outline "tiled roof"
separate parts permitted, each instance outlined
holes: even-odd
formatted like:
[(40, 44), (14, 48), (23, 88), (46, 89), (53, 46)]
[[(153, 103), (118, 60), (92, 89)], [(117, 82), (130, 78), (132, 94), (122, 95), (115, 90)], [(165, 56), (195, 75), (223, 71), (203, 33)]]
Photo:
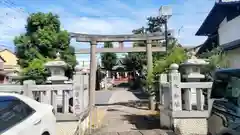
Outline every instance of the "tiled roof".
[(238, 8), (240, 5), (240, 1), (236, 1), (232, 2), (216, 2), (206, 18), (199, 29), (198, 30), (196, 34), (198, 36), (207, 36), (212, 35), (216, 33), (220, 24), (226, 17), (228, 21), (229, 21), (240, 15), (240, 10), (239, 12)]

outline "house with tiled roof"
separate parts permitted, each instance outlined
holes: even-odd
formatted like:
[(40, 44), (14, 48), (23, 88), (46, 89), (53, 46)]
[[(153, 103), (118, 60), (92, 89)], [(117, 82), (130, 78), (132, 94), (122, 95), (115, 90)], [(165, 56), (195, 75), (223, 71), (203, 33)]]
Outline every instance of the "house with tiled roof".
[(208, 51), (210, 51), (217, 47), (221, 47), (226, 52), (226, 56), (230, 59), (231, 59), (230, 64), (229, 66), (233, 68), (240, 68), (240, 31), (239, 33), (240, 25), (240, 0), (217, 0), (206, 18), (196, 33), (196, 36), (206, 36), (208, 37), (206, 41), (202, 44), (197, 53), (198, 55)]

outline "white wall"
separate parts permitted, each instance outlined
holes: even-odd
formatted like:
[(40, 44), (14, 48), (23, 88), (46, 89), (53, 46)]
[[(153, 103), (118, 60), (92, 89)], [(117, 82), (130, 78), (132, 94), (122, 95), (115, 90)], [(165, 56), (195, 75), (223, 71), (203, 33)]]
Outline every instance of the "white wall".
[(219, 36), (219, 43), (220, 45), (231, 42), (235, 40), (240, 39), (240, 31), (239, 33), (240, 27), (240, 16), (237, 17), (232, 20), (227, 22), (226, 17), (220, 25), (218, 30)]
[[(219, 36), (219, 44), (222, 45), (236, 40), (240, 39), (240, 31), (239, 33), (240, 25), (240, 15), (232, 20), (227, 22), (226, 17), (219, 26), (218, 32)], [(228, 58), (230, 63), (229, 63), (231, 68), (240, 68), (240, 48), (238, 48), (236, 49), (227, 51), (227, 55), (226, 55)]]
[(229, 60), (230, 64), (229, 62), (230, 66), (230, 68), (240, 68), (240, 48), (238, 48), (233, 50), (227, 51), (227, 54), (226, 55)]

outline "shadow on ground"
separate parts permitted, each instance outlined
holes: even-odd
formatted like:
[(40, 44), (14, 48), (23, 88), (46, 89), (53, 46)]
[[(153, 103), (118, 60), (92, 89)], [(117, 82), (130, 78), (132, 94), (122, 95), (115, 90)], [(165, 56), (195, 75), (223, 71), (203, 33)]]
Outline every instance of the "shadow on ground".
[[(133, 114), (121, 115), (123, 121), (127, 121), (131, 124), (135, 126), (137, 128), (131, 128), (131, 130), (138, 131), (143, 135), (145, 135), (146, 134), (141, 132), (148, 131), (152, 131), (151, 133), (155, 132), (159, 135), (175, 135), (173, 131), (165, 128), (160, 128), (160, 120), (159, 113), (154, 113), (152, 114), (145, 114), (139, 115)], [(111, 108), (106, 111), (113, 112), (121, 112), (128, 113), (123, 110), (119, 109), (118, 109)]]
[(134, 130), (157, 130), (155, 131), (160, 133), (159, 134), (175, 135), (175, 133), (171, 130), (163, 128), (159, 128), (160, 126), (160, 119), (159, 114), (152, 114), (148, 115), (123, 115), (126, 121), (127, 119), (131, 124), (135, 125), (136, 129)]
[(139, 87), (133, 88), (132, 88), (130, 83), (127, 83), (123, 82), (125, 83), (120, 83), (120, 84), (113, 86), (115, 87), (124, 88), (128, 88), (128, 91), (132, 92), (135, 96), (141, 100), (142, 99), (148, 99), (149, 95), (144, 91), (144, 88), (137, 86)]
[(145, 110), (148, 110), (148, 100), (139, 100), (135, 101), (131, 101), (125, 102), (121, 102), (110, 104), (96, 104), (96, 106), (109, 106), (116, 105), (120, 105), (133, 108)]
[(130, 84), (128, 83), (121, 83), (117, 85), (115, 85), (115, 87), (124, 88), (129, 88), (130, 86)]
[(129, 122), (130, 123), (136, 126), (137, 130), (144, 130), (155, 129), (159, 129), (160, 125), (160, 122), (159, 115), (155, 114), (145, 115), (138, 115), (132, 114), (134, 115), (122, 115), (124, 116), (124, 120), (128, 120)]
[(133, 93), (138, 99), (143, 100), (148, 100), (149, 96), (143, 89), (144, 88), (139, 88), (135, 90), (129, 89), (128, 90), (128, 91)]
[(149, 102), (148, 97), (149, 97), (148, 94), (143, 91), (143, 89), (139, 89), (133, 90), (130, 88), (130, 85), (131, 84), (123, 82), (125, 83), (121, 83), (113, 87), (126, 88), (128, 88), (128, 91), (132, 93), (133, 95), (137, 97), (138, 100), (129, 101), (125, 102), (119, 102), (111, 104), (108, 103), (104, 104), (96, 104), (96, 106), (104, 106), (119, 105), (135, 108), (140, 109), (146, 110), (148, 107), (148, 100)]

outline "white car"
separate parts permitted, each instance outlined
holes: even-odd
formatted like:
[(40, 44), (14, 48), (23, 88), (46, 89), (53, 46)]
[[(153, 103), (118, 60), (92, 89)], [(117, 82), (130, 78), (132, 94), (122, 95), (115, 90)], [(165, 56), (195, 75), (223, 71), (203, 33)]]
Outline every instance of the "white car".
[(10, 93), (1, 93), (0, 91), (0, 134), (3, 135), (55, 135), (56, 133), (56, 118), (54, 114), (53, 108), (51, 105), (40, 103), (28, 97), (22, 95)]

